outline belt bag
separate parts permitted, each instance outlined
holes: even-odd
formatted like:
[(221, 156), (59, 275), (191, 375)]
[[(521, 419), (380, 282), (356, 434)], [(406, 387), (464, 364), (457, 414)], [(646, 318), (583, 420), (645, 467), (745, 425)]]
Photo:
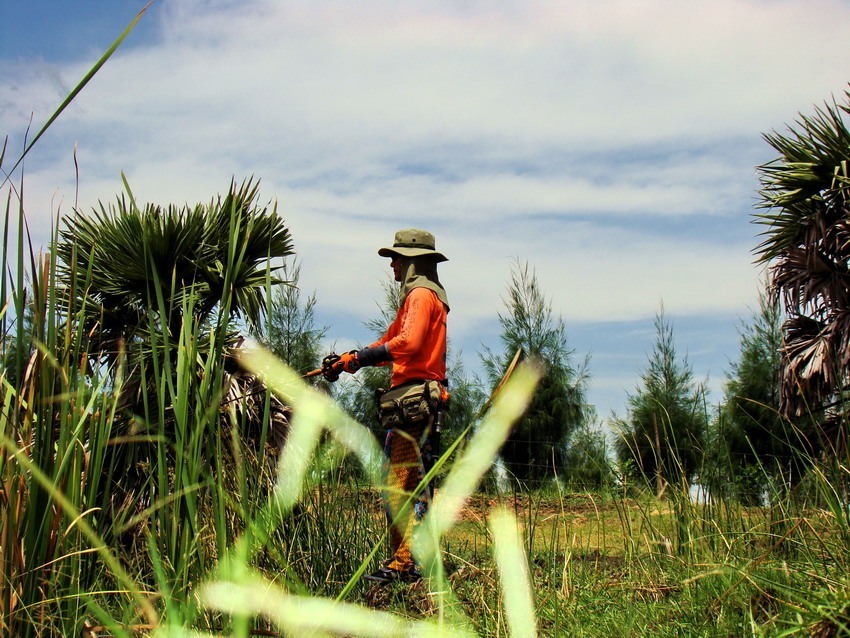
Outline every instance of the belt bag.
[(425, 425), (440, 406), (442, 393), (439, 381), (430, 380), (423, 382), (413, 382), (400, 385), (381, 394), (378, 400), (378, 411), (381, 424), (387, 429), (409, 427)]

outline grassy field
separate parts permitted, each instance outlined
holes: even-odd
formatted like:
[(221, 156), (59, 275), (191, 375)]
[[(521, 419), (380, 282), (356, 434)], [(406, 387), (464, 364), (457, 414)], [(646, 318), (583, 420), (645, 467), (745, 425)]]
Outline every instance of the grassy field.
[[(489, 530), (490, 513), (504, 508), (514, 513), (528, 565), (539, 634), (547, 636), (705, 636), (846, 635), (847, 628), (846, 566), (838, 524), (830, 513), (822, 508), (800, 513), (798, 518), (776, 518), (781, 513), (770, 508), (723, 507), (723, 512), (706, 505), (688, 504), (688, 529), (682, 530), (682, 515), (673, 504), (650, 497), (625, 499), (622, 495), (530, 493), (498, 496), (473, 495), (462, 511), (460, 520), (444, 538), (445, 560), (456, 599), (476, 635), (510, 635), (498, 571), (493, 558), (493, 538)], [(355, 590), (355, 599), (365, 605), (411, 618), (436, 618), (439, 613), (426, 583), (385, 587), (362, 585)], [(374, 506), (372, 514), (376, 528), (380, 526), (382, 515)], [(687, 542), (676, 535), (687, 531)]]

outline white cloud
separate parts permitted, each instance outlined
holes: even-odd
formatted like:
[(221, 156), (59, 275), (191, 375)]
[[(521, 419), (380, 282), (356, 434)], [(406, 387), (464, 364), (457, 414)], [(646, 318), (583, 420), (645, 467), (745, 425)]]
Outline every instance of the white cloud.
[[(163, 40), (150, 49), (136, 48), (110, 62), (75, 105), (81, 120), (120, 125), (136, 144), (145, 140), (158, 152), (260, 152), (276, 140), (284, 152), (335, 164), (343, 157), (361, 160), (385, 154), (387, 148), (404, 149), (438, 141), (512, 146), (523, 154), (529, 147), (589, 144), (602, 149), (675, 138), (710, 139), (719, 135), (751, 134), (754, 127), (776, 125), (790, 113), (841, 89), (846, 81), (842, 65), (823, 61), (846, 52), (847, 7), (832, 2), (819, 20), (817, 3), (700, 2), (516, 3), (497, 10), (480, 4), (466, 9), (452, 2), (426, 6), (383, 2), (312, 4), (309, 9), (294, 3), (165, 3)], [(63, 75), (66, 85), (82, 75), (80, 66)]]

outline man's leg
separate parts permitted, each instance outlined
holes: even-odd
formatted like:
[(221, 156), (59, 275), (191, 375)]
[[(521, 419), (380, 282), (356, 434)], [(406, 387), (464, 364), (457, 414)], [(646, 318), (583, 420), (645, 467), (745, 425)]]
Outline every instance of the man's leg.
[(411, 549), (411, 543), (414, 515), (419, 519), (424, 511), (417, 499), (403, 516), (397, 516), (404, 504), (414, 492), (422, 477), (422, 462), (419, 443), (424, 429), (420, 427), (403, 431), (397, 430), (392, 433), (389, 454), (388, 492), (389, 510), (391, 519), (397, 519), (390, 529), (391, 545), (393, 556), (387, 567), (400, 572), (408, 572), (415, 566)]

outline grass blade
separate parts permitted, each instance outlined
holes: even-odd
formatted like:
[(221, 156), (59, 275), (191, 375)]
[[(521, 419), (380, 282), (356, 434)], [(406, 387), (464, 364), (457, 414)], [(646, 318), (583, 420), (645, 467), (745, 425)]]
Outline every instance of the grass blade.
[(26, 146), (23, 152), (9, 172), (0, 187), (4, 186), (14, 172), (34, 145), (53, 123), (76, 97), (100, 69), (118, 48), (134, 28), (143, 15), (155, 0), (151, 0), (141, 10), (78, 84), (69, 94), (34, 137)]

